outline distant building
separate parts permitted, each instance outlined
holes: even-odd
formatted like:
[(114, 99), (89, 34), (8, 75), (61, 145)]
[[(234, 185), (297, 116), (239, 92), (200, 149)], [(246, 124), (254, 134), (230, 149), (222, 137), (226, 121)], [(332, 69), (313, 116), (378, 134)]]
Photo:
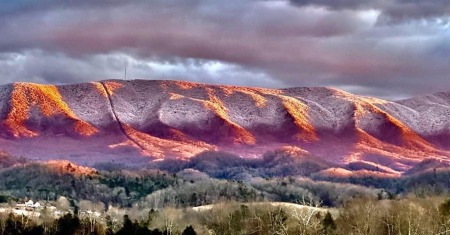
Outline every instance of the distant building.
[(15, 206), (20, 207), (35, 208), (41, 208), (41, 206), (39, 202), (34, 203), (32, 200), (27, 201), (25, 204), (18, 204)]
[(26, 208), (27, 207), (33, 207), (34, 206), (34, 202), (31, 200), (30, 200), (24, 204)]

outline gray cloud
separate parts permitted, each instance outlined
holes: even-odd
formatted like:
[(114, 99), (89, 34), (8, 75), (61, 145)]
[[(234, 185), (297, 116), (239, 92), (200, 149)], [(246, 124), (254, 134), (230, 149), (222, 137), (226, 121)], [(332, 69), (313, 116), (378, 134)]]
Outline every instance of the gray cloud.
[(125, 54), (118, 53), (100, 54), (84, 57), (76, 58), (59, 53), (49, 53), (39, 50), (31, 50), (20, 53), (0, 53), (0, 72), (3, 78), (2, 82), (7, 83), (19, 81), (27, 81), (37, 83), (66, 84), (82, 82), (87, 82), (111, 79), (125, 79), (125, 65), (127, 68), (127, 75), (126, 79), (141, 79), (146, 77), (157, 80), (187, 80), (196, 82), (218, 84), (232, 84), (244, 86), (250, 86), (258, 83), (268, 87), (283, 87), (279, 81), (275, 81), (260, 71), (245, 69), (240, 66), (218, 62), (194, 60), (179, 60), (165, 61), (158, 59), (138, 59)]
[(413, 20), (430, 18), (446, 16), (450, 16), (450, 6), (447, 0), (430, 0), (426, 1), (416, 0), (346, 0), (337, 1), (331, 0), (290, 0), (293, 5), (300, 6), (318, 6), (336, 10), (360, 10), (375, 9), (382, 12), (383, 20), (392, 21)]
[[(201, 82), (272, 87), (295, 86), (333, 86), (357, 93), (391, 98), (450, 90), (449, 77), (450, 69), (448, 57), (450, 37), (449, 28), (445, 17), (423, 21), (392, 21), (388, 24), (380, 24), (380, 18), (385, 16), (390, 8), (373, 7), (373, 1), (313, 1), (325, 7), (320, 9), (308, 1), (296, 1), (295, 6), (284, 1), (203, 1), (199, 0), (171, 1), (69, 1), (62, 4), (44, 0), (41, 5), (20, 1), (23, 5), (11, 5), (0, 10), (0, 70), (2, 83), (17, 81), (31, 81), (47, 83), (69, 83), (122, 77), (124, 63), (128, 62), (134, 78), (160, 79), (164, 78), (189, 80)], [(405, 1), (396, 0), (396, 4), (412, 4)], [(422, 11), (423, 16), (431, 15)]]

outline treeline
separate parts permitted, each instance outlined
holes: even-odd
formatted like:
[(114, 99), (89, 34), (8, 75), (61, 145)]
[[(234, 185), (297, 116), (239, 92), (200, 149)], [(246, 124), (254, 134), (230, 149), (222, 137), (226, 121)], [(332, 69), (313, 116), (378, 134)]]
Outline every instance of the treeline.
[(159, 208), (167, 206), (180, 207), (196, 206), (215, 203), (230, 200), (242, 202), (268, 201), (297, 202), (302, 198), (311, 198), (322, 202), (328, 206), (336, 206), (341, 205), (345, 198), (364, 197), (375, 197), (381, 190), (373, 189), (355, 185), (311, 181), (305, 178), (292, 177), (278, 178), (268, 178), (254, 177), (246, 180), (218, 179), (212, 178), (208, 175), (197, 170), (187, 169), (174, 173), (157, 170), (137, 170), (133, 172), (126, 170), (117, 170), (109, 171), (101, 170), (88, 174), (79, 174), (61, 169), (56, 169), (46, 164), (31, 163), (23, 165), (11, 167), (0, 171), (0, 200), (4, 202), (26, 198), (30, 198), (36, 201), (54, 201), (62, 196), (69, 199), (72, 207), (78, 207), (79, 201), (85, 200), (101, 202), (107, 207), (111, 205), (123, 207), (131, 207), (137, 203), (148, 207)]
[(23, 157), (16, 157), (9, 154), (5, 152), (1, 151), (0, 152), (0, 169), (9, 167), (13, 166), (17, 164), (23, 164), (27, 163), (27, 160)]
[[(70, 200), (73, 207), (77, 207), (79, 201), (86, 200), (102, 202), (106, 206), (112, 205), (123, 207), (130, 207), (136, 204), (140, 204), (157, 208), (168, 206), (183, 207), (197, 206), (230, 200), (242, 202), (269, 201), (291, 202), (296, 203), (303, 198), (310, 198), (317, 201), (321, 201), (323, 205), (332, 207), (341, 206), (347, 199), (364, 197), (379, 198), (393, 198), (399, 195), (413, 194), (421, 197), (437, 195), (448, 195), (450, 188), (450, 171), (445, 169), (431, 170), (398, 178), (355, 177), (341, 178), (316, 178), (310, 179), (297, 176), (277, 177), (268, 177), (248, 176), (241, 180), (237, 179), (220, 179), (214, 178), (208, 174), (192, 168), (184, 169), (175, 173), (169, 171), (149, 169), (145, 170), (100, 170), (87, 174), (78, 174), (44, 164), (34, 163), (26, 163), (0, 170), (0, 202), (14, 201), (25, 198), (30, 198), (34, 200), (55, 201), (62, 195)], [(201, 161), (205, 170), (214, 171), (221, 167), (207, 168), (210, 164), (206, 161)], [(233, 161), (226, 163), (233, 165)], [(247, 171), (241, 171), (241, 175)]]
[(450, 199), (434, 197), (426, 199), (414, 198), (408, 198), (389, 200), (378, 200), (370, 198), (360, 198), (348, 200), (343, 206), (337, 209), (323, 209), (312, 203), (302, 208), (289, 205), (272, 205), (268, 203), (257, 204), (229, 202), (216, 205), (212, 207), (199, 210), (187, 209), (165, 208), (158, 210), (151, 210), (144, 216), (133, 214), (124, 214), (118, 227), (117, 221), (108, 215), (104, 219), (94, 223), (88, 218), (83, 218), (69, 214), (49, 222), (42, 219), (30, 219), (26, 217), (9, 215), (0, 218), (0, 235), (20, 234), (41, 235), (59, 234), (72, 235), (90, 234), (95, 235), (159, 234), (172, 235), (203, 234), (232, 235), (238, 234), (261, 235), (271, 235), (275, 234), (288, 235), (300, 234), (311, 235), (332, 235), (337, 234), (372, 235), (429, 234), (449, 234), (450, 226)]
[(322, 205), (331, 207), (340, 206), (348, 199), (365, 197), (369, 198), (387, 198), (387, 194), (381, 190), (356, 185), (313, 181), (308, 179), (291, 177), (287, 178), (269, 179), (255, 178), (248, 182), (221, 180), (208, 178), (198, 179), (195, 181), (186, 181), (181, 184), (157, 191), (146, 196), (137, 204), (143, 207), (159, 208), (169, 206), (179, 206), (184, 207), (205, 205), (230, 200), (241, 202), (247, 202), (270, 201), (298, 203), (305, 199), (309, 200), (320, 201)]
[(50, 165), (38, 163), (29, 163), (22, 165), (18, 165), (0, 170), (0, 195), (0, 199), (7, 197), (11, 199), (14, 198), (32, 198), (36, 200), (47, 200), (53, 201), (62, 196), (76, 200), (85, 200), (100, 201), (107, 205), (112, 204), (123, 206), (129, 206), (148, 194), (175, 184), (176, 180), (176, 176), (158, 170), (146, 171), (137, 171), (133, 172), (125, 170), (109, 171), (99, 171), (87, 174), (78, 174), (66, 169), (72, 169), (70, 163), (60, 169)]
[[(165, 170), (172, 173), (176, 173), (188, 169), (194, 169), (204, 173), (213, 178), (233, 180), (247, 182), (260, 178), (269, 179), (291, 178), (306, 177), (316, 181), (325, 181), (335, 183), (340, 183), (365, 186), (364, 187), (381, 189), (391, 197), (400, 194), (405, 194), (412, 193), (419, 196), (432, 195), (446, 195), (450, 194), (450, 165), (431, 159), (426, 159), (408, 171), (401, 177), (380, 177), (375, 174), (370, 174), (370, 172), (381, 172), (382, 170), (366, 164), (358, 163), (353, 163), (346, 165), (339, 166), (323, 161), (316, 157), (301, 152), (282, 150), (277, 150), (265, 153), (261, 158), (253, 159), (246, 159), (229, 153), (221, 152), (203, 152), (186, 161), (168, 160), (155, 163), (149, 167)], [(368, 174), (362, 173), (347, 177), (326, 176), (318, 172), (332, 167), (341, 167), (345, 169), (353, 171), (360, 170), (367, 170)]]
[(395, 178), (383, 178), (371, 176), (366, 176), (362, 175), (358, 177), (310, 177), (314, 180), (324, 181), (336, 183), (345, 183), (382, 189), (393, 197), (400, 194), (413, 194), (420, 197), (440, 195), (450, 195), (450, 168), (432, 168), (421, 172), (420, 172)]
[(317, 157), (298, 152), (292, 151), (278, 150), (265, 153), (261, 158), (252, 159), (244, 158), (228, 153), (224, 152), (211, 151), (203, 152), (193, 157), (186, 161), (168, 159), (167, 160), (155, 163), (148, 167), (160, 169), (175, 173), (187, 169), (194, 169), (205, 173), (214, 178), (241, 180), (246, 180), (254, 177), (269, 178), (276, 177), (299, 176), (307, 176), (325, 169), (336, 166), (335, 165), (321, 160)]
[(17, 216), (10, 214), (5, 218), (0, 217), (0, 235), (167, 235), (171, 234), (190, 235), (195, 235), (197, 234), (192, 226), (188, 226), (183, 230), (174, 229), (172, 226), (165, 230), (161, 230), (157, 228), (153, 229), (150, 228), (151, 217), (144, 221), (132, 221), (128, 215), (124, 215), (122, 227), (116, 231), (112, 225), (113, 223), (110, 217), (106, 217), (104, 223), (94, 223), (88, 218), (82, 219), (69, 213), (60, 218), (50, 221), (44, 221), (41, 219), (34, 220), (24, 216)]
[[(192, 206), (213, 203), (220, 200), (251, 201), (271, 200), (289, 202), (296, 202), (299, 197), (310, 197), (323, 201), (326, 206), (339, 206), (347, 196), (351, 198), (363, 196), (394, 197), (400, 194), (414, 194), (418, 196), (450, 194), (450, 170), (443, 168), (439, 162), (427, 160), (410, 170), (407, 175), (398, 178), (378, 177), (369, 174), (349, 177), (331, 177), (315, 173), (335, 166), (298, 151), (278, 150), (264, 154), (262, 158), (254, 159), (247, 159), (223, 152), (204, 152), (187, 161), (169, 160), (154, 162), (146, 169), (125, 170), (126, 166), (106, 163), (99, 165), (95, 173), (78, 175), (62, 170), (54, 169), (44, 164), (28, 163), (20, 158), (14, 158), (6, 155), (0, 158), (4, 167), (0, 172), (0, 201), (14, 200), (14, 198), (32, 198), (36, 200), (55, 200), (60, 196), (78, 200), (102, 201), (106, 206), (111, 204), (128, 207), (158, 193), (157, 198), (164, 205)], [(349, 168), (362, 168), (349, 164)]]

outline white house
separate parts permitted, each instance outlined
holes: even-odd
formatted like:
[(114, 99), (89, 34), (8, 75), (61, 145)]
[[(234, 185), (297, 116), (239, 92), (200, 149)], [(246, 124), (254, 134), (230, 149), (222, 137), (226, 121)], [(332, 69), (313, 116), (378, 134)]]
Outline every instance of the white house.
[[(33, 208), (41, 208), (41, 206), (39, 202), (34, 203), (32, 200), (27, 201), (24, 205), (24, 207)], [(16, 205), (19, 206), (21, 206), (21, 204)]]
[(25, 203), (25, 207), (33, 207), (34, 206), (34, 202), (31, 200), (29, 200), (29, 201)]

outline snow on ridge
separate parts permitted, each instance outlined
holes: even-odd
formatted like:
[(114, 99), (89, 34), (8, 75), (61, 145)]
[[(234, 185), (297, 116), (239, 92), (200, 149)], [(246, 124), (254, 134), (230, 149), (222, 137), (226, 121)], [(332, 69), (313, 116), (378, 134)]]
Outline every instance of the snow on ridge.
[[(399, 159), (413, 157), (416, 151), (421, 152), (416, 156), (430, 156), (441, 157), (449, 154), (435, 146), (446, 146), (440, 138), (434, 138), (435, 134), (450, 136), (450, 118), (449, 92), (397, 102), (355, 95), (334, 88), (316, 87), (305, 87), (281, 89), (274, 89), (203, 84), (190, 82), (159, 80), (107, 80), (100, 82), (56, 86), (64, 102), (80, 121), (86, 122), (99, 130), (98, 135), (120, 135), (121, 142), (105, 138), (105, 149), (110, 150), (110, 146), (129, 146), (133, 148), (124, 136), (131, 139), (150, 155), (152, 151), (162, 158), (169, 154), (186, 157), (190, 154), (209, 149), (231, 149), (237, 152), (255, 149), (262, 152), (274, 144), (278, 146), (288, 145), (297, 146), (323, 158), (336, 162), (347, 161), (372, 161), (366, 159), (369, 154), (380, 156), (371, 158), (376, 165), (385, 158)], [(9, 86), (0, 86), (0, 121), (4, 119), (3, 114), (9, 112)], [(58, 120), (63, 123), (74, 121), (69, 118)], [(25, 83), (31, 87), (39, 85)], [(51, 138), (51, 133), (45, 137)], [(329, 154), (340, 155), (336, 157)]]

